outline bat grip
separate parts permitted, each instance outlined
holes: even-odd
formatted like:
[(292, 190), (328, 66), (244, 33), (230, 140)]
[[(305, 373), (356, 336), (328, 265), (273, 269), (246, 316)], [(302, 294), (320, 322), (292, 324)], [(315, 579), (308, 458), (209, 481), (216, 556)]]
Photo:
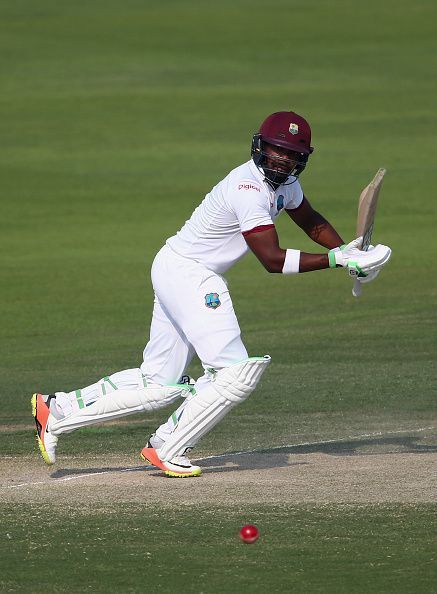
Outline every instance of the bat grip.
[[(357, 277), (354, 281), (354, 284), (352, 290), (352, 295), (355, 297), (360, 297), (362, 293), (362, 286)], [(361, 249), (364, 251), (367, 251), (370, 245), (370, 236), (368, 236), (364, 241)]]
[(352, 291), (352, 295), (355, 297), (360, 297), (362, 292), (362, 287), (360, 281), (357, 279), (354, 280), (354, 285)]

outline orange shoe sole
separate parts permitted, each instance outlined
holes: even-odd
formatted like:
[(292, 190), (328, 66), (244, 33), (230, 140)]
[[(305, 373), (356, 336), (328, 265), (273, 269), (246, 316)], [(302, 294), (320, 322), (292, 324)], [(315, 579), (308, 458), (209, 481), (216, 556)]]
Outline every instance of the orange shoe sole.
[[(41, 435), (44, 435), (45, 427), (46, 427), (49, 414), (49, 410), (42, 398), (42, 394), (36, 393), (32, 395), (31, 401), (32, 413), (35, 420), (36, 428), (36, 437), (39, 449), (44, 461), (49, 465), (53, 464), (48, 455)], [(41, 401), (42, 403), (45, 406), (41, 406)]]
[(167, 476), (175, 478), (183, 478), (199, 476), (202, 472), (199, 470), (192, 472), (176, 472), (168, 469), (164, 462), (160, 459), (155, 449), (151, 448), (144, 447), (141, 451), (140, 455), (141, 459), (150, 465), (154, 466), (162, 470)]

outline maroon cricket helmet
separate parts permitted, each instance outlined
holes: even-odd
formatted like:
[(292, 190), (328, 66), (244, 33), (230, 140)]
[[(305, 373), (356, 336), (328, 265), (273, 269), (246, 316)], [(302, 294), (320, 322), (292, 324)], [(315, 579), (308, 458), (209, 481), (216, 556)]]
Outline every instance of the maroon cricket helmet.
[(274, 113), (268, 116), (261, 125), (259, 131), (262, 141), (267, 142), (270, 144), (280, 146), (300, 153), (311, 154), (313, 150), (311, 146), (311, 129), (309, 123), (301, 116), (293, 112), (282, 111)]

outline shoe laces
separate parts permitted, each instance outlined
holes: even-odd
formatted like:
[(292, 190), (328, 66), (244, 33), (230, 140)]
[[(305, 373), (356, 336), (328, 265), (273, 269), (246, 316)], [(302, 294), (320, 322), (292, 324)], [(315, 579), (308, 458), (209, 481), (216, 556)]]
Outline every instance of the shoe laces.
[(192, 464), (190, 460), (185, 456), (177, 456), (173, 458), (172, 458), (170, 462), (171, 463), (176, 464), (182, 466), (192, 466)]

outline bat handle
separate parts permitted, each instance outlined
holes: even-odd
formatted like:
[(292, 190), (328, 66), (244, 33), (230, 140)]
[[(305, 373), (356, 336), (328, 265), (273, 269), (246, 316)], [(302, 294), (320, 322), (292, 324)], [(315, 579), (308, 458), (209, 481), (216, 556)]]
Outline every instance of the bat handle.
[(354, 280), (354, 285), (352, 290), (352, 294), (354, 297), (358, 297), (361, 295), (362, 291), (362, 287), (360, 281), (357, 279)]

